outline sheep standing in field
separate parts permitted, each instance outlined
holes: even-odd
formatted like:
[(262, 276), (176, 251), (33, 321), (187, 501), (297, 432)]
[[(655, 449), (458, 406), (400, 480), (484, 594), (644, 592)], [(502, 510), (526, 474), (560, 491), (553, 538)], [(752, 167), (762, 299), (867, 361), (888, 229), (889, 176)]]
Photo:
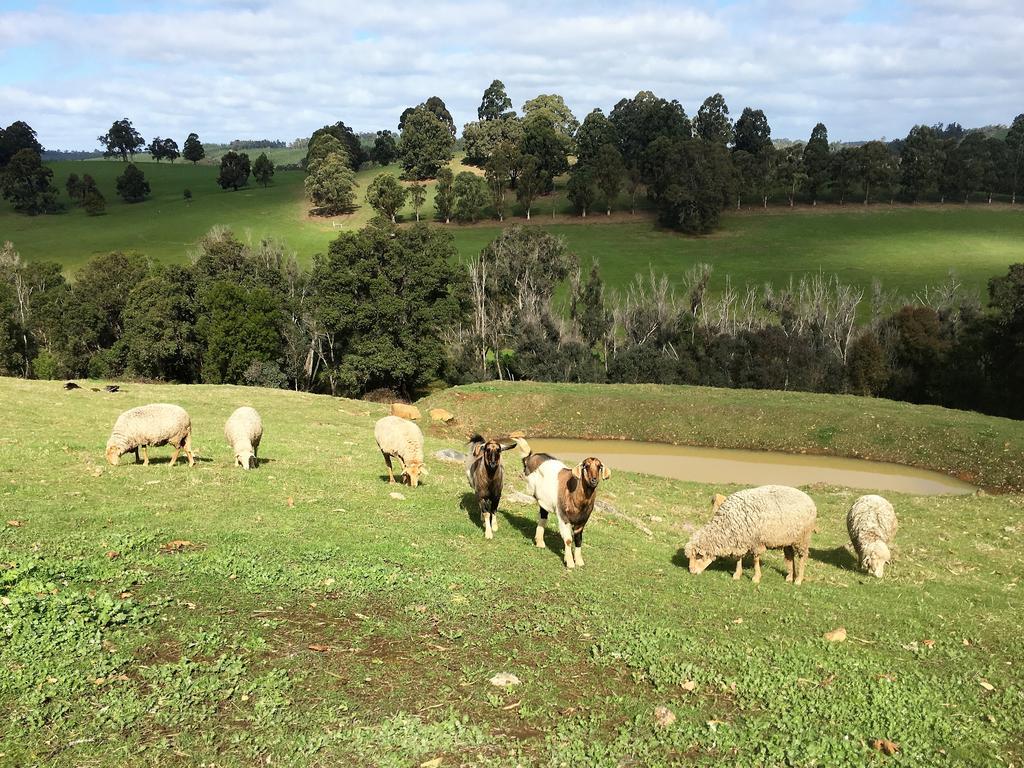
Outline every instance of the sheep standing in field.
[(477, 433), (469, 440), (470, 451), (465, 460), (467, 479), (476, 496), (486, 539), (492, 539), (497, 526), (497, 512), (503, 488), (504, 471), (501, 460), (502, 452), (516, 446), (514, 442), (494, 440), (487, 440)]
[(859, 563), (864, 570), (878, 578), (882, 578), (885, 566), (891, 558), (890, 546), (898, 529), (897, 517), (891, 502), (878, 495), (864, 495), (855, 500), (847, 514), (847, 529), (852, 543), (856, 551)]
[(225, 437), (234, 454), (235, 464), (247, 470), (256, 468), (258, 463), (258, 451), (263, 433), (262, 419), (257, 411), (253, 407), (243, 406), (235, 410), (228, 419), (225, 425), (224, 432)]
[(410, 421), (394, 416), (385, 416), (376, 422), (374, 431), (375, 439), (387, 465), (390, 484), (395, 482), (391, 459), (396, 456), (402, 462), (404, 475), (412, 488), (417, 486), (420, 473), (425, 473), (426, 469), (423, 464), (423, 434), (417, 425)]
[(564, 544), (564, 565), (569, 569), (585, 565), (582, 553), (584, 528), (594, 509), (599, 481), (610, 479), (612, 473), (597, 457), (588, 457), (571, 469), (560, 461), (546, 454), (534, 454), (524, 439), (517, 438), (515, 442), (519, 447), (527, 477), (527, 491), (537, 500), (539, 507), (539, 517), (535, 535), (535, 546), (544, 548), (544, 532), (548, 516), (551, 511), (555, 511), (560, 534)]
[(179, 406), (171, 404), (150, 404), (131, 409), (120, 414), (116, 421), (106, 447), (106, 459), (110, 465), (117, 465), (123, 453), (133, 452), (138, 463), (140, 447), (144, 457), (143, 465), (149, 465), (148, 447), (170, 444), (174, 448), (170, 464), (176, 463), (180, 450), (184, 449), (189, 465), (193, 467), (195, 462), (191, 447), (191, 421), (187, 412)]
[[(760, 555), (768, 549), (783, 549), (788, 571), (786, 581), (799, 585), (803, 580), (811, 535), (814, 530), (817, 512), (813, 499), (793, 487), (771, 485), (739, 491), (723, 499), (718, 493), (713, 501), (713, 517), (705, 526), (694, 533), (684, 549), (691, 574), (699, 574), (717, 557), (737, 557), (733, 579), (739, 579), (742, 574), (742, 558), (748, 554), (753, 555), (754, 570), (753, 583), (760, 583)], [(794, 563), (799, 556), (799, 564)]]

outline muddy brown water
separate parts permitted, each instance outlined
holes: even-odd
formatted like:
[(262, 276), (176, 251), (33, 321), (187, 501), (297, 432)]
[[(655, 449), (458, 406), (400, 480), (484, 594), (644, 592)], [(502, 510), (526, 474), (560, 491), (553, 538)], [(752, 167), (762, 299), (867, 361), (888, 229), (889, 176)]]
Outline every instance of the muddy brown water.
[(680, 480), (713, 483), (753, 485), (776, 484), (795, 486), (822, 483), (862, 490), (887, 491), (924, 495), (974, 493), (975, 487), (940, 473), (894, 464), (858, 459), (761, 451), (689, 447), (636, 441), (604, 440), (583, 440), (531, 438), (529, 442), (534, 451), (549, 453), (569, 463), (590, 456), (596, 456), (612, 469), (651, 474)]

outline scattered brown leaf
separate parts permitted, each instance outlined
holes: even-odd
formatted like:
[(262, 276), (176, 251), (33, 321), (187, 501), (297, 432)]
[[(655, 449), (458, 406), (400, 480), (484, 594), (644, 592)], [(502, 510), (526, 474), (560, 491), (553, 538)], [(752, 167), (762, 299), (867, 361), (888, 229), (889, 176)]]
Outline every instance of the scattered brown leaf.
[(121, 555), (121, 553), (117, 551), (112, 550), (105, 552), (105, 558), (112, 560), (119, 558)]
[(324, 644), (314, 644), (316, 643), (307, 645), (309, 650), (317, 652), (327, 652), (331, 650), (331, 646)]
[(23, 523), (19, 520), (14, 519), (6, 521), (9, 527), (22, 527)]
[(931, 639), (926, 639), (922, 641), (922, 643), (925, 647), (930, 648), (934, 647), (935, 643), (935, 641)]
[(685, 690), (689, 692), (693, 692), (697, 686), (696, 682), (692, 680), (687, 680), (680, 686)]
[(843, 627), (839, 627), (824, 634), (823, 637), (827, 642), (843, 642), (847, 640), (847, 630)]
[(990, 692), (995, 690), (995, 687), (985, 679), (981, 679), (979, 683), (983, 689)]
[(172, 540), (161, 545), (160, 549), (164, 552), (180, 552), (193, 546), (193, 542), (189, 540)]
[(438, 768), (442, 763), (443, 759), (442, 757), (438, 757), (421, 763), (419, 768)]
[(286, 501), (286, 503), (289, 508), (293, 508), (294, 506), (294, 501), (293, 497), (289, 496)]
[(885, 739), (874, 739), (871, 743), (872, 748), (888, 756), (895, 755), (899, 750), (899, 745), (891, 740)]

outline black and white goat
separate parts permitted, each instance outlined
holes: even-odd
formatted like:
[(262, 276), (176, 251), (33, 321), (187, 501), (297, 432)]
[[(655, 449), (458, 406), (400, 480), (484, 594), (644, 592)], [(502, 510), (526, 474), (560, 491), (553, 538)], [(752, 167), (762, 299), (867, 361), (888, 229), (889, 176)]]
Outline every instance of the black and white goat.
[(465, 463), (467, 476), (470, 486), (475, 492), (486, 539), (492, 539), (497, 526), (497, 513), (503, 487), (504, 472), (501, 459), (504, 451), (516, 446), (515, 442), (507, 440), (486, 439), (477, 433), (469, 441), (470, 450)]

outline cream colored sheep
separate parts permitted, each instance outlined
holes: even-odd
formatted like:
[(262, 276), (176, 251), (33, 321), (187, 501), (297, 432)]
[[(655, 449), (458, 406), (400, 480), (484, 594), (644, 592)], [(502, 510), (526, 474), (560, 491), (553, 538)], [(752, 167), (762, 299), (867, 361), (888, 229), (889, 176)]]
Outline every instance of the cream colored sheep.
[[(811, 498), (797, 489), (778, 485), (770, 485), (736, 492), (722, 500), (718, 493), (713, 500), (714, 516), (704, 527), (694, 533), (684, 549), (691, 573), (700, 574), (716, 557), (729, 556), (738, 558), (733, 578), (738, 580), (742, 573), (742, 557), (752, 553), (754, 560), (754, 584), (761, 580), (760, 555), (768, 549), (783, 548), (788, 569), (787, 582), (802, 584), (811, 535), (815, 529), (816, 507)], [(795, 565), (795, 556), (799, 556), (799, 564)]]
[(855, 500), (847, 514), (847, 528), (852, 543), (856, 551), (860, 566), (869, 573), (878, 578), (883, 576), (885, 566), (891, 559), (890, 548), (898, 528), (897, 516), (891, 502), (878, 495), (864, 495)]
[(150, 404), (131, 409), (120, 414), (116, 421), (106, 447), (106, 460), (112, 465), (117, 465), (122, 454), (133, 451), (137, 463), (141, 447), (145, 465), (149, 464), (148, 447), (170, 444), (173, 448), (170, 464), (176, 464), (179, 453), (183, 448), (191, 467), (195, 463), (191, 448), (191, 421), (187, 412), (179, 406), (171, 404)]
[(253, 407), (243, 406), (235, 410), (228, 419), (225, 425), (224, 432), (225, 437), (234, 454), (235, 464), (247, 470), (256, 468), (258, 463), (258, 451), (263, 433), (262, 419), (257, 411)]
[(423, 461), (423, 434), (417, 425), (410, 421), (394, 416), (385, 416), (376, 422), (374, 432), (375, 439), (387, 465), (390, 483), (395, 483), (391, 458), (398, 457), (403, 465), (403, 473), (412, 488), (417, 486), (420, 473), (427, 473)]

